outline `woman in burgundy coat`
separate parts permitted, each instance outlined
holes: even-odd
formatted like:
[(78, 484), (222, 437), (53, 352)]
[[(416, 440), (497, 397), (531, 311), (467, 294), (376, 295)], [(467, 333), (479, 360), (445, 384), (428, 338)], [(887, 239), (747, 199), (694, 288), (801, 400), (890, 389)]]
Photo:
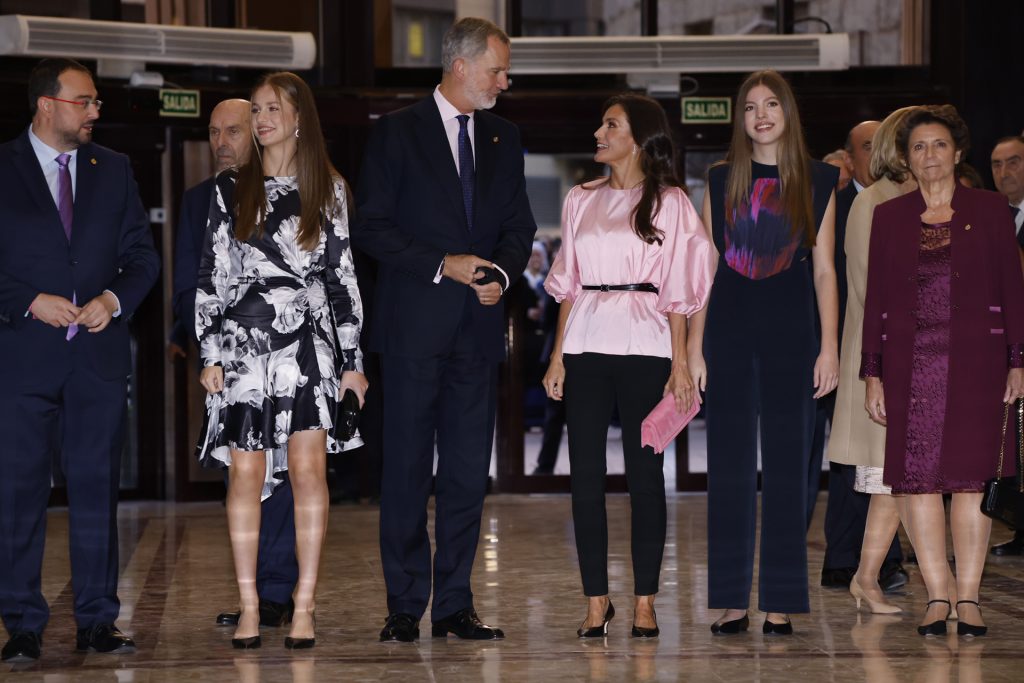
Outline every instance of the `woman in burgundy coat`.
[(908, 495), (906, 521), (928, 592), (927, 611), (917, 631), (923, 635), (943, 635), (951, 608), (947, 581), (945, 513), (941, 494), (952, 493), (951, 522), (955, 558), (960, 636), (986, 633), (977, 599), (992, 521), (979, 511), (985, 481), (996, 474), (1004, 404), (1024, 396), (1024, 281), (1012, 222), (1004, 198), (995, 193), (967, 188), (956, 182), (954, 170), (968, 147), (968, 131), (953, 106), (926, 106), (908, 116), (896, 140), (920, 189), (879, 205), (875, 211), (871, 236), (863, 336), (861, 376), (866, 380), (866, 408), (873, 420), (887, 426), (884, 479), (896, 495)]

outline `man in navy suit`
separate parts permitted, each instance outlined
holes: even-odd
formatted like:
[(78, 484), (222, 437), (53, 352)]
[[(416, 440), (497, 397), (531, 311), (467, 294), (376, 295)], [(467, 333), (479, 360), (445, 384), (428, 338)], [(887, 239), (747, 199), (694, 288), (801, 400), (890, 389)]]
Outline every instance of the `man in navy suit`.
[[(294, 502), (289, 480), (285, 476), (284, 481), (262, 505), (257, 575), (257, 588), (260, 599), (260, 622), (262, 626), (280, 627), (290, 622), (294, 607), (291, 596), (298, 578), (298, 568), (295, 552)], [(214, 185), (214, 176), (187, 190), (183, 196), (176, 237), (173, 306), (180, 327), (185, 329), (189, 338), (198, 346), (195, 329), (195, 302), (199, 265)], [(252, 135), (250, 121), (251, 102), (241, 99), (230, 99), (220, 102), (211, 113), (209, 128), (209, 140), (218, 173), (229, 168), (236, 168), (248, 162), (252, 147)], [(221, 612), (215, 620), (219, 625), (238, 625), (239, 611)]]
[[(536, 229), (525, 191), (523, 154), (516, 126), (486, 111), (508, 86), (511, 41), (499, 27), (483, 19), (463, 18), (445, 34), (442, 49), (443, 77), (432, 95), (414, 105), (379, 118), (369, 141), (358, 188), (353, 244), (380, 262), (369, 350), (381, 353), (384, 412), (384, 445), (380, 532), (389, 617), (379, 637), (383, 641), (414, 641), (433, 588), (432, 635), (479, 639), (503, 638), (502, 630), (482, 624), (474, 611), (470, 579), (477, 544), (493, 439), (498, 363), (505, 357), (501, 296), (526, 266)], [(431, 548), (427, 528), (427, 505), (431, 490), (435, 440), (439, 457), (434, 485), (436, 550), (431, 568)]]
[(135, 643), (117, 629), (118, 544), (116, 510), (126, 410), (127, 380), (131, 371), (130, 336), (127, 321), (157, 279), (159, 262), (128, 157), (90, 142), (101, 105), (89, 70), (72, 60), (54, 59), (40, 61), (30, 76), (28, 87), (32, 124), (19, 138), (0, 146), (0, 372), (4, 379), (0, 400), (0, 473), (0, 613), (10, 638), (1, 651), (4, 662), (37, 660), (50, 611), (40, 588), (52, 456), (57, 450), (67, 483), (71, 570), (78, 649), (105, 652), (133, 652)]

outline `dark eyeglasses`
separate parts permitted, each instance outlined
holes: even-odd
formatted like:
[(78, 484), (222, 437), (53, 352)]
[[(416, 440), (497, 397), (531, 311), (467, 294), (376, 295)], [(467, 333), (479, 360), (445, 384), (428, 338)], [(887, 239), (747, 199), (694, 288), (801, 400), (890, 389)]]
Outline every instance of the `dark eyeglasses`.
[(82, 107), (83, 109), (87, 109), (90, 105), (94, 105), (97, 111), (101, 110), (103, 103), (101, 100), (88, 98), (89, 99), (73, 100), (64, 99), (51, 96), (42, 96), (43, 98), (75, 105)]

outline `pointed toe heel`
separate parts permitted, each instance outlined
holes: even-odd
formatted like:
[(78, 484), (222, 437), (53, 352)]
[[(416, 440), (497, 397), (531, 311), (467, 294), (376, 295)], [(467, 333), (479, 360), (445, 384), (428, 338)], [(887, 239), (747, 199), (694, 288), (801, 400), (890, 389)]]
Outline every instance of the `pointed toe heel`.
[(289, 636), (285, 638), (284, 644), (287, 649), (292, 650), (310, 649), (314, 647), (316, 642), (315, 638), (293, 638)]
[(710, 628), (713, 635), (732, 635), (747, 631), (749, 626), (749, 616), (745, 614), (742, 618), (730, 621), (725, 621), (719, 620), (712, 624)]
[(577, 631), (578, 638), (600, 638), (607, 637), (610, 620), (615, 616), (615, 612), (613, 604), (609, 601), (601, 626), (586, 628), (581, 626)]
[(261, 636), (257, 635), (252, 637), (242, 638), (232, 638), (232, 646), (236, 649), (257, 649), (261, 647)]
[(866, 603), (868, 610), (873, 614), (896, 614), (902, 612), (902, 609), (883, 600), (877, 602), (871, 599), (855, 579), (851, 580), (849, 591), (851, 595), (855, 600), (857, 609), (859, 612), (862, 601)]

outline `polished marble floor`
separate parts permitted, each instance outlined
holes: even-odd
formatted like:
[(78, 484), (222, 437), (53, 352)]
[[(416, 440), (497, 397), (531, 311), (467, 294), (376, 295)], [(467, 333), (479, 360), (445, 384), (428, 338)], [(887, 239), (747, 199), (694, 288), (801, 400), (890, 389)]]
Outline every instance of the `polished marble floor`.
[[(376, 640), (385, 612), (376, 534), (378, 509), (368, 506), (333, 507), (318, 601), (317, 648), (296, 654), (283, 649), (284, 633), (265, 628), (263, 649), (242, 653), (230, 647), (231, 630), (214, 626), (214, 615), (235, 602), (223, 507), (218, 504), (124, 504), (120, 507), (122, 628), (137, 640), (138, 653), (122, 656), (74, 653), (65, 511), (55, 509), (50, 516), (43, 586), (54, 613), (44, 637), (43, 658), (35, 664), (0, 667), (2, 681), (72, 682), (239, 681), (243, 683), (337, 681), (754, 681), (985, 682), (1024, 681), (1024, 558), (995, 558), (988, 564), (982, 598), (991, 634), (971, 642), (954, 636), (923, 639), (913, 629), (926, 594), (913, 565), (907, 591), (894, 600), (910, 612), (897, 618), (857, 614), (848, 594), (811, 586), (812, 614), (794, 617), (796, 636), (768, 638), (760, 634), (761, 615), (753, 613), (750, 633), (731, 637), (712, 637), (707, 627), (715, 617), (706, 607), (705, 495), (669, 495), (669, 536), (657, 605), (662, 636), (647, 643), (629, 638), (631, 576), (628, 551), (628, 498), (610, 495), (612, 596), (620, 611), (605, 641), (583, 642), (574, 635), (583, 612), (567, 496), (491, 496), (487, 501), (474, 579), (477, 608), (483, 619), (507, 630), (504, 642), (477, 643), (424, 639), (414, 645), (380, 644)], [(809, 540), (811, 577), (821, 571), (824, 499), (822, 495)], [(993, 541), (1006, 540), (1010, 532), (997, 527)]]

